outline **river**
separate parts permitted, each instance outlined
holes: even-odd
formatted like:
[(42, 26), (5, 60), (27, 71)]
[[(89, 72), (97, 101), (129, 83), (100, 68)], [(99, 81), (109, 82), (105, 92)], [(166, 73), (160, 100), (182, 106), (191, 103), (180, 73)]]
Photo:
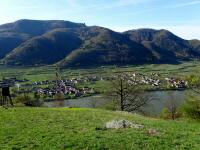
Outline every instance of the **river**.
[[(160, 114), (164, 107), (166, 107), (167, 104), (169, 100), (173, 100), (177, 105), (182, 105), (186, 98), (186, 91), (153, 91), (149, 92), (146, 92), (147, 96), (151, 97), (152, 100), (148, 102), (149, 103), (142, 108), (141, 109), (145, 115), (151, 116), (155, 116)], [(45, 107), (69, 107), (88, 108), (100, 108), (105, 107), (105, 105), (109, 104), (112, 100), (107, 98), (104, 96), (100, 95), (96, 95), (96, 96), (87, 97), (76, 99), (74, 99), (62, 101), (45, 102), (43, 105)]]

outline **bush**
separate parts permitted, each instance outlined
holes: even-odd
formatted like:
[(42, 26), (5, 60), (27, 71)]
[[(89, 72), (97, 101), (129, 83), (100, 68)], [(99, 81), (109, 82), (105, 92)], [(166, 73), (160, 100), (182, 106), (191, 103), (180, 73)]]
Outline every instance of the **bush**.
[(31, 98), (28, 94), (22, 94), (18, 96), (17, 96), (15, 100), (16, 103), (20, 103), (26, 105), (24, 106), (38, 107), (42, 105), (41, 101), (39, 99), (35, 99), (35, 100)]
[(22, 95), (18, 95), (15, 99), (15, 102), (18, 103), (24, 104), (32, 99), (31, 98), (29, 95), (25, 94), (20, 94)]
[(194, 97), (192, 97), (187, 100), (186, 101), (182, 107), (182, 112), (183, 110), (184, 115), (190, 118), (200, 120), (200, 100)]
[(117, 111), (115, 110), (120, 110), (120, 108), (119, 104), (114, 101), (110, 101), (112, 102), (107, 102), (104, 107), (104, 109), (108, 110)]
[(65, 98), (65, 95), (62, 93), (58, 93), (54, 96), (55, 102), (54, 100), (54, 105), (52, 106), (57, 107), (65, 107), (65, 100), (64, 102)]
[(161, 111), (160, 117), (164, 119), (170, 119), (171, 116), (169, 111), (168, 108), (163, 108), (162, 113)]
[(164, 108), (163, 109), (160, 115), (160, 118), (166, 119), (170, 119), (174, 120), (181, 117), (182, 115), (182, 114), (178, 108), (174, 113), (174, 114), (169, 110), (170, 109), (166, 107)]
[(65, 100), (65, 98), (64, 94), (60, 93), (57, 93), (54, 97), (54, 99), (58, 101), (61, 100)]

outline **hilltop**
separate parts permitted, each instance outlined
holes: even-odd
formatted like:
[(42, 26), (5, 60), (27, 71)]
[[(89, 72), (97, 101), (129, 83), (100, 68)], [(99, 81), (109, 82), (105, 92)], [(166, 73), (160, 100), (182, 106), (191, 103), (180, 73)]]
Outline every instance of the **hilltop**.
[(0, 58), (3, 63), (7, 65), (18, 66), (52, 65), (56, 64), (56, 65), (64, 67), (72, 67), (112, 65), (127, 65), (138, 64), (161, 63), (176, 63), (183, 60), (192, 60), (200, 58), (200, 40), (185, 40), (175, 35), (169, 31), (165, 30), (144, 29), (132, 30), (121, 33), (113, 31), (109, 29), (97, 26), (87, 26), (84, 24), (65, 21), (54, 20), (50, 21), (28, 20), (20, 20), (13, 23), (6, 24), (0, 26)]

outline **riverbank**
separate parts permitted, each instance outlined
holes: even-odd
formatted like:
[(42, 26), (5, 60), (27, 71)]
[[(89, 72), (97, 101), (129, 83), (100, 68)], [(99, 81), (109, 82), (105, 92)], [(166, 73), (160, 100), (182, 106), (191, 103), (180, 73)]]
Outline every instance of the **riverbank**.
[[(143, 115), (150, 116), (159, 116), (162, 111), (165, 106), (166, 108), (167, 100), (168, 102), (171, 98), (179, 106), (181, 106), (183, 104), (187, 97), (186, 92), (188, 91), (176, 90), (171, 90), (173, 91), (167, 90), (169, 91), (148, 91), (145, 93), (149, 98), (150, 96), (152, 100), (147, 103), (147, 105), (143, 106), (141, 109), (143, 113)], [(108, 97), (104, 95), (96, 95), (88, 97), (84, 97), (77, 99), (71, 99), (58, 101), (44, 102), (43, 107), (47, 107), (52, 108), (59, 107), (88, 108), (99, 108), (110, 109), (114, 107), (113, 98)]]

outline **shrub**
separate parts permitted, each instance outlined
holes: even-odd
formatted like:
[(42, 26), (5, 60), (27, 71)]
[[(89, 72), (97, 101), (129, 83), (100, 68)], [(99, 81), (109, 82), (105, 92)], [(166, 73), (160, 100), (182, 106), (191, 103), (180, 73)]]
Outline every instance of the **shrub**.
[(20, 94), (22, 95), (18, 95), (15, 99), (15, 102), (18, 103), (24, 104), (32, 99), (31, 98), (29, 95), (25, 94)]
[(191, 97), (187, 100), (186, 101), (182, 107), (182, 112), (183, 110), (184, 115), (190, 118), (200, 120), (200, 100), (194, 97)]
[(54, 96), (55, 102), (54, 100), (54, 105), (52, 106), (57, 107), (64, 107), (65, 105), (65, 100), (64, 102), (65, 98), (65, 95), (62, 93), (58, 93)]
[(165, 107), (165, 109), (164, 107), (160, 115), (160, 118), (166, 119), (170, 119), (174, 120), (181, 117), (182, 115), (181, 111), (178, 109), (174, 112), (172, 112), (169, 108)]
[(163, 108), (162, 113), (161, 111), (160, 117), (164, 119), (170, 119), (170, 113), (168, 109), (169, 108)]
[(22, 94), (18, 96), (17, 96), (15, 100), (16, 103), (20, 103), (26, 105), (24, 106), (38, 107), (42, 105), (41, 101), (39, 99), (35, 99), (35, 100), (31, 98), (28, 94)]
[(59, 101), (60, 100), (65, 100), (65, 98), (64, 94), (60, 93), (57, 93), (54, 97), (54, 99)]
[(101, 106), (105, 109), (108, 110), (117, 111), (115, 110), (120, 110), (120, 107), (118, 103), (114, 100), (110, 101), (108, 101), (108, 102), (103, 105), (105, 106)]

